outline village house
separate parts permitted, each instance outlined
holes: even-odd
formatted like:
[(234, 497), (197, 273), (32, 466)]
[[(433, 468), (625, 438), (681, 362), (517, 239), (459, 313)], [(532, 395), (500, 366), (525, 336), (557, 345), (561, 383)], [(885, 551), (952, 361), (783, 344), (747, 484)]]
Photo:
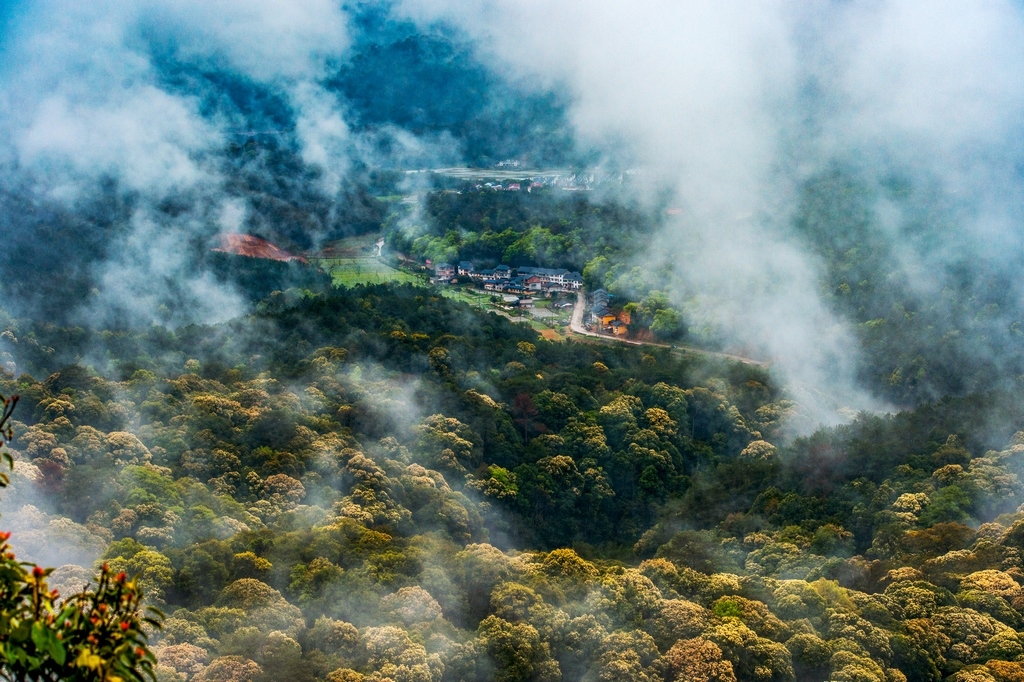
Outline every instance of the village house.
[(619, 320), (615, 319), (610, 325), (613, 334), (617, 336), (625, 336), (628, 331), (628, 326)]
[(510, 279), (505, 285), (504, 289), (512, 293), (522, 294), (526, 292), (527, 290), (523, 277), (516, 277)]
[(518, 268), (514, 277), (512, 268), (506, 265), (499, 265), (493, 269), (477, 269), (472, 261), (460, 261), (456, 266), (445, 262), (434, 267), (434, 275), (431, 279), (432, 283), (455, 283), (457, 277), (462, 281), (472, 281), (486, 291), (506, 293), (510, 295), (537, 294), (550, 298), (556, 294), (579, 289), (582, 285), (582, 276), (577, 273), (562, 269), (526, 267)]
[(527, 267), (520, 267), (517, 271), (520, 276), (535, 276), (540, 278), (542, 282), (554, 284), (564, 289), (579, 289), (582, 285), (582, 276), (577, 272), (571, 272), (565, 269), (558, 269)]
[(541, 291), (544, 287), (545, 282), (540, 276), (532, 275), (534, 276), (525, 277), (523, 280), (524, 287), (530, 290), (537, 291)]
[(435, 268), (435, 275), (434, 279), (438, 282), (449, 282), (456, 276), (456, 270), (453, 265), (446, 263), (440, 263)]

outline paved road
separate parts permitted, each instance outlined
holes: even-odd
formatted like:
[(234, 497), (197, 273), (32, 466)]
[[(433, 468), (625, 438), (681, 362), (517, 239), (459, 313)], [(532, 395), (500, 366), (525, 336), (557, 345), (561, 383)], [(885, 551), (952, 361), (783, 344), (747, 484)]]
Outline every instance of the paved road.
[(578, 293), (577, 301), (572, 314), (570, 325), (570, 331), (574, 334), (595, 338), (607, 341), (617, 342), (639, 346), (654, 346), (689, 352), (737, 361), (762, 367), (768, 367), (769, 363), (742, 356), (712, 351), (678, 344), (674, 345), (649, 342), (642, 342), (604, 334), (600, 334), (586, 330), (583, 323), (586, 306), (586, 295), (581, 289)]

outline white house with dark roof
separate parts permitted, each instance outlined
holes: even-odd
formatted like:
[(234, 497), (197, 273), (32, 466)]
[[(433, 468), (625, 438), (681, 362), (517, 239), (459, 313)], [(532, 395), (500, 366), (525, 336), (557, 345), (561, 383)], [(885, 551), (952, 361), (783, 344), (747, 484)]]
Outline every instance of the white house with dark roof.
[(550, 284), (562, 289), (570, 289), (574, 290), (579, 289), (582, 285), (582, 276), (577, 272), (571, 272), (565, 269), (559, 269), (528, 267), (521, 267), (516, 270), (520, 276), (533, 277), (539, 277), (541, 282)]

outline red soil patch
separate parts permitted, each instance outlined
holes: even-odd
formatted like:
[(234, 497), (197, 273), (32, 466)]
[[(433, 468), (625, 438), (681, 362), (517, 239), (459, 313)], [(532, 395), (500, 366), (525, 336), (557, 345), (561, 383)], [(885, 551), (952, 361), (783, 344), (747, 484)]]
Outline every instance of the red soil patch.
[(260, 258), (286, 262), (292, 261), (307, 262), (304, 257), (292, 254), (261, 238), (249, 235), (234, 233), (221, 234), (221, 243), (219, 247), (212, 249), (213, 251), (245, 256), (255, 258)]

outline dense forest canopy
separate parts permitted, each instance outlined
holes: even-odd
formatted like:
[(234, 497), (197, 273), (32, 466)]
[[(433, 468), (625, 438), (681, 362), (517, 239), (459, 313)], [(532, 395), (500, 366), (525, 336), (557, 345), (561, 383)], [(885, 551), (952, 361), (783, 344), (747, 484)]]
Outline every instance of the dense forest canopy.
[[(225, 324), (111, 333), (9, 318), (3, 344), (25, 363), (0, 388), (21, 395), (15, 467), (3, 514), (22, 553), (51, 563), (70, 552), (137, 574), (149, 600), (169, 614), (156, 640), (160, 679), (576, 679), (624, 674), (641, 679), (825, 679), (903, 679), (938, 680), (969, 665), (1014, 675), (1022, 579), (1017, 506), (1024, 501), (1018, 428), (1024, 407), (1016, 395), (991, 392), (941, 400), (895, 416), (860, 415), (853, 423), (791, 440), (785, 433), (798, 408), (763, 369), (653, 349), (546, 341), (530, 329), (411, 285), (274, 292), (247, 315)], [(84, 569), (64, 565), (50, 580), (72, 585)]]
[[(1006, 2), (956, 8), (856, 2), (805, 8), (558, 3), (533, 5), (311, 0), (232, 4), (45, 2), (0, 5), (0, 395), (1, 450), (12, 459), (0, 476), (0, 678), (178, 682), (791, 681), (806, 682), (1008, 682), (1024, 680), (1024, 319), (1019, 88), (1024, 12)], [(550, 268), (580, 274), (580, 303), (593, 312), (599, 290), (630, 344), (525, 321), (472, 283), (429, 284), (441, 262), (475, 267)], [(214, 250), (243, 234), (292, 259), (279, 261)], [(577, 299), (571, 290), (554, 298), (565, 320)]]

